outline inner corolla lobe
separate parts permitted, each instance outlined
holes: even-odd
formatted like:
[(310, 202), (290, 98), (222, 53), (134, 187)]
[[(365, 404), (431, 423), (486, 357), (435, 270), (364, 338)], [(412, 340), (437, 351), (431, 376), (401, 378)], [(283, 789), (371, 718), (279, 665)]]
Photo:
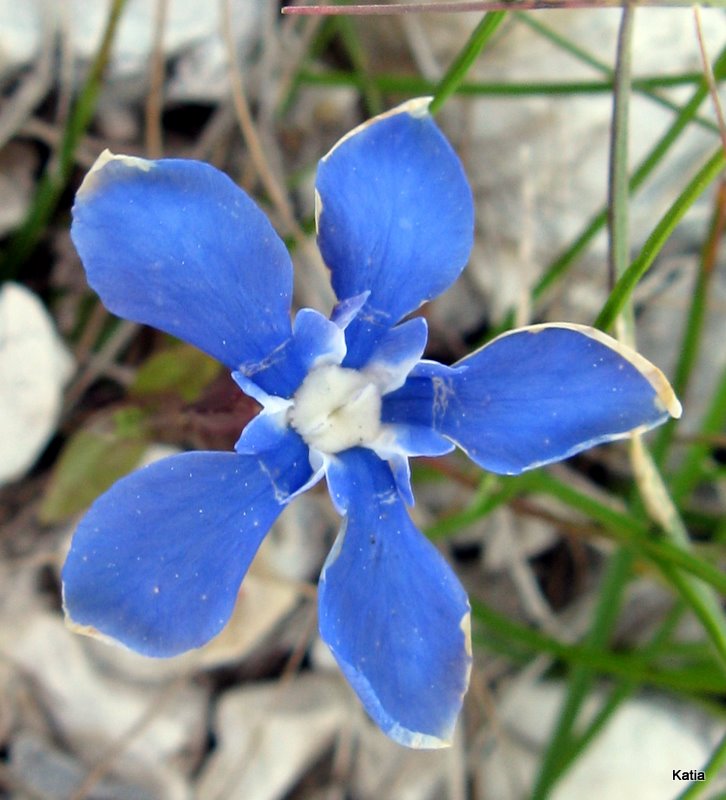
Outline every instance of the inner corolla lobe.
[(381, 420), (381, 391), (372, 378), (359, 371), (334, 365), (326, 365), (311, 370), (293, 397), (293, 403), (288, 412), (288, 422), (302, 437), (310, 447), (325, 453), (334, 454), (353, 447), (369, 444), (380, 434)]

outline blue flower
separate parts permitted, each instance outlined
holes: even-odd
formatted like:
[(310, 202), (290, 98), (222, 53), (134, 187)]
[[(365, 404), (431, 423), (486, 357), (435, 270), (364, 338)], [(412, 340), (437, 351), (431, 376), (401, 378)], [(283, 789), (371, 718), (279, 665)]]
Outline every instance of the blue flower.
[(87, 176), (76, 197), (72, 235), (92, 286), (114, 314), (162, 329), (201, 348), (227, 365), (240, 388), (262, 404), (262, 412), (245, 427), (233, 452), (190, 452), (165, 459), (125, 477), (94, 503), (79, 525), (63, 570), (64, 608), (74, 627), (154, 657), (171, 656), (202, 645), (218, 634), (229, 619), (242, 579), (263, 538), (287, 503), (324, 477), (344, 524), (322, 570), (318, 592), (320, 633), (369, 714), (389, 737), (411, 747), (437, 747), (449, 743), (468, 683), (471, 661), (469, 604), (465, 593), (443, 557), (413, 525), (406, 507), (412, 503), (408, 457), (446, 454), (458, 445), (482, 468), (509, 475), (567, 457), (585, 448), (658, 425), (681, 410), (665, 377), (645, 359), (592, 328), (567, 324), (538, 325), (508, 332), (451, 367), (422, 359), (428, 333), (424, 318), (402, 319), (452, 284), (469, 258), (474, 225), (472, 196), (459, 160), (428, 113), (428, 100), (419, 98), (375, 118), (346, 135), (319, 163), (316, 185), (318, 241), (339, 301), (329, 320), (311, 308), (299, 311), (291, 323), (292, 266), (284, 245), (258, 207), (230, 179), (209, 165), (187, 160), (150, 161), (104, 153)]

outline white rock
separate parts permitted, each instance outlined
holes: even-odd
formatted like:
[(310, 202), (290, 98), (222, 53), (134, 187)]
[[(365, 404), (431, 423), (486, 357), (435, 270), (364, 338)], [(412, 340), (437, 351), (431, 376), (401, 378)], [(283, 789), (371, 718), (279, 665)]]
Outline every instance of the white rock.
[[(81, 788), (88, 773), (87, 769), (78, 761), (57, 749), (47, 740), (32, 733), (21, 731), (12, 737), (9, 749), (9, 758), (10, 770), (16, 780), (34, 796), (39, 796), (47, 800), (66, 800)], [(111, 779), (102, 779), (94, 784), (91, 796), (96, 800), (155, 800), (152, 793), (132, 784), (121, 784)]]
[(287, 506), (265, 539), (256, 560), (261, 573), (267, 572), (276, 577), (293, 581), (317, 581), (319, 572), (336, 535), (341, 519), (335, 514), (326, 496), (306, 492)]
[(57, 333), (51, 318), (41, 301), (31, 292), (20, 284), (7, 283), (0, 290), (0, 420), (0, 485), (22, 476), (32, 465), (54, 432), (62, 404), (62, 389), (74, 369), (72, 359)]
[(220, 744), (208, 761), (199, 781), (197, 800), (276, 800), (283, 796), (311, 763), (329, 747), (336, 733), (347, 721), (349, 700), (343, 690), (342, 682), (334, 677), (306, 673), (287, 684), (283, 682), (255, 686), (229, 692), (221, 699), (215, 725)]
[[(481, 291), (495, 317), (518, 302), (550, 261), (563, 250), (606, 200), (612, 99), (610, 93), (555, 96), (469, 98), (448, 104), (442, 114), (443, 127), (456, 138), (456, 132), (464, 129), (466, 138), (460, 147), (476, 197), (478, 241), (467, 275)], [(468, 75), (466, 80), (549, 81), (600, 79), (604, 76), (583, 64), (523, 24), (512, 24), (490, 45)], [(639, 9), (634, 20), (633, 75), (663, 74), (663, 53), (668, 52), (668, 67), (674, 71), (702, 69), (691, 9)], [(635, 246), (642, 242), (673, 199), (676, 191), (718, 145), (718, 137), (692, 124), (631, 205), (631, 238)], [(590, 10), (548, 13), (541, 20), (607, 63), (613, 65), (620, 10)], [(674, 114), (634, 91), (630, 111), (630, 161), (632, 169), (672, 122)], [(464, 41), (468, 27), (477, 21), (468, 15), (451, 15), (446, 27), (436, 22), (430, 41), (441, 64), (449, 63)], [(586, 280), (596, 309), (606, 297), (605, 236), (601, 236), (589, 252), (595, 270)], [(703, 27), (708, 51), (714, 59), (726, 36), (726, 20), (719, 12), (703, 14)], [(592, 321), (589, 307), (570, 319)], [(711, 103), (705, 101), (700, 112), (711, 117)], [(676, 95), (690, 98), (692, 87)]]
[(56, 16), (50, 3), (43, 0), (27, 0), (21, 3), (14, 0), (0, 0), (0, 76), (29, 63), (38, 55), (43, 36), (43, 25), (55, 26)]
[[(685, 704), (654, 698), (634, 698), (623, 703), (598, 737), (557, 785), (552, 793), (553, 800), (579, 800), (584, 797), (594, 800), (615, 800), (637, 796), (639, 800), (665, 800), (676, 796), (685, 786), (672, 780), (673, 769), (702, 769), (719, 737), (718, 723)], [(522, 800), (529, 797), (543, 749), (549, 737), (564, 697), (564, 685), (557, 683), (534, 683), (521, 681), (504, 698), (499, 708), (498, 727), (494, 742), (486, 742), (484, 759), (481, 763), (480, 800)], [(590, 697), (584, 708), (585, 719), (592, 719), (602, 697)]]
[[(0, 0), (0, 76), (29, 64), (37, 57), (43, 42), (43, 26), (49, 26), (62, 36), (66, 35), (75, 58), (87, 63), (95, 57), (107, 20), (112, 0), (71, 0), (64, 4), (52, 0)], [(210, 89), (209, 77), (218, 76), (220, 65), (226, 63), (226, 51), (223, 46), (220, 4), (206, 0), (168, 0), (163, 36), (164, 53), (169, 57), (187, 49), (202, 48), (195, 50), (195, 86)], [(111, 58), (111, 78), (128, 77), (147, 73), (149, 66), (149, 56), (153, 49), (158, 3), (153, 0), (128, 0), (118, 27)], [(231, 9), (234, 35), (238, 41), (249, 43), (256, 34), (262, 5), (244, 0), (232, 0)], [(139, 99), (144, 95), (145, 87), (143, 82), (136, 87)], [(183, 95), (183, 82), (178, 81), (176, 95)]]
[(388, 738), (372, 724), (368, 723), (358, 729), (357, 757), (351, 783), (352, 787), (351, 794), (357, 800), (378, 800), (392, 798), (396, 800), (455, 800), (466, 797), (466, 760), (465, 751), (457, 736), (452, 747), (435, 750), (413, 750), (399, 746)]
[(556, 537), (553, 526), (538, 519), (519, 516), (513, 513), (511, 509), (505, 506), (494, 511), (487, 519), (486, 529), (487, 533), (484, 566), (488, 569), (496, 571), (506, 569), (515, 564), (536, 556), (553, 546)]
[[(184, 755), (193, 751), (203, 737), (206, 714), (206, 692), (190, 683), (173, 686), (165, 703), (159, 688), (126, 683), (106, 677), (90, 660), (82, 639), (69, 631), (57, 615), (39, 612), (29, 621), (13, 644), (13, 660), (33, 682), (37, 695), (64, 741), (87, 760), (106, 757), (112, 747), (117, 748), (112, 764), (114, 773), (132, 782), (155, 788), (164, 800), (186, 800), (188, 793), (180, 762)], [(133, 730), (133, 734), (120, 746), (121, 738)]]

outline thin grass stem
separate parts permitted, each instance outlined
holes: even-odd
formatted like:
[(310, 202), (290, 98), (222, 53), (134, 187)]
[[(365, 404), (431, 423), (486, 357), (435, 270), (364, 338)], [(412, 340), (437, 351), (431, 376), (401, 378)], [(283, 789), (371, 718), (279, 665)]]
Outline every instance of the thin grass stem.
[[(629, 182), (630, 194), (637, 192), (644, 182), (661, 162), (685, 129), (694, 119), (699, 108), (709, 93), (708, 86), (704, 78), (700, 83), (690, 100), (685, 105), (671, 125), (633, 172)], [(562, 253), (551, 262), (531, 291), (531, 298), (533, 303), (540, 301), (559, 279), (563, 278), (605, 225), (607, 220), (607, 211), (605, 206), (591, 218), (582, 231)], [(490, 331), (489, 338), (493, 337), (502, 331), (511, 328), (514, 320), (514, 313), (510, 311), (505, 316), (501, 323)], [(726, 49), (724, 47), (714, 65), (714, 72), (718, 78), (726, 76)]]
[[(609, 78), (607, 85), (612, 86), (613, 72), (611, 67), (575, 42), (544, 23), (534, 15), (520, 12), (516, 12), (515, 16), (520, 21), (546, 38), (566, 52)], [(677, 113), (681, 110), (679, 105), (654, 90), (676, 85), (668, 83), (669, 78), (677, 78), (686, 76), (661, 76), (666, 82), (662, 83), (646, 78), (633, 76), (631, 83), (632, 91), (641, 93), (656, 103)], [(706, 128), (718, 133), (718, 126), (709, 119), (697, 115), (693, 121)], [(689, 73), (695, 83), (704, 79), (704, 72)]]
[(0, 264), (0, 280), (7, 280), (16, 277), (21, 266), (34, 251), (54, 213), (71, 176), (75, 162), (75, 152), (81, 139), (91, 122), (102, 86), (103, 78), (110, 59), (113, 41), (127, 0), (113, 0), (106, 22), (101, 41), (85, 82), (68, 116), (56, 154), (49, 162), (38, 185), (29, 210), (23, 222), (12, 238)]
[(720, 146), (681, 192), (666, 213), (660, 220), (644, 244), (638, 256), (620, 277), (593, 325), (603, 330), (608, 330), (614, 323), (618, 315), (629, 300), (635, 287), (651, 266), (678, 224), (697, 199), (719, 175), (726, 165), (726, 155)]
[[(726, 180), (721, 178), (717, 192), (714, 211), (700, 259), (691, 301), (685, 323), (671, 382), (674, 390), (682, 403), (686, 402), (691, 377), (696, 366), (702, 341), (708, 307), (709, 290), (715, 270), (720, 243), (726, 227)], [(664, 464), (679, 421), (671, 418), (661, 429), (652, 449), (654, 459), (660, 467)]]
[(720, 671), (709, 664), (690, 666), (686, 669), (675, 668), (665, 669), (655, 666), (639, 652), (627, 653), (595, 649), (583, 645), (565, 643), (547, 634), (517, 622), (507, 615), (501, 614), (478, 600), (471, 599), (472, 613), (475, 623), (473, 637), (478, 646), (494, 649), (516, 660), (529, 661), (534, 654), (547, 655), (570, 665), (583, 665), (604, 675), (632, 681), (638, 686), (652, 686), (692, 696), (719, 698), (723, 693), (723, 677)]
[(468, 71), (504, 20), (506, 15), (505, 11), (497, 11), (486, 14), (474, 30), (466, 43), (442, 78), (435, 92), (429, 108), (431, 114), (437, 113), (462, 82)]
[[(683, 792), (679, 794), (676, 800), (695, 800), (700, 797), (715, 777), (722, 773), (723, 768), (726, 767), (726, 733), (712, 753), (707, 763), (703, 766), (704, 780), (692, 782)], [(718, 798), (714, 796), (713, 800), (718, 800), (724, 796), (720, 794)]]
[[(611, 93), (613, 86), (612, 79), (581, 80), (562, 81), (465, 81), (458, 85), (453, 93), (457, 96), (475, 97), (480, 96), (567, 96), (575, 94), (596, 94)], [(438, 84), (420, 76), (383, 73), (375, 75), (366, 75), (366, 82), (380, 92), (409, 95), (426, 95), (434, 93)], [(365, 85), (357, 71), (324, 69), (307, 67), (300, 70), (296, 79), (302, 84), (322, 86), (353, 86), (360, 89)], [(633, 89), (644, 91), (659, 88), (670, 88), (697, 84), (702, 78), (702, 73), (685, 73), (677, 75), (646, 75), (633, 80)], [(716, 132), (716, 126), (708, 120), (697, 118), (707, 128)], [(672, 110), (679, 110), (679, 106), (671, 105)]]

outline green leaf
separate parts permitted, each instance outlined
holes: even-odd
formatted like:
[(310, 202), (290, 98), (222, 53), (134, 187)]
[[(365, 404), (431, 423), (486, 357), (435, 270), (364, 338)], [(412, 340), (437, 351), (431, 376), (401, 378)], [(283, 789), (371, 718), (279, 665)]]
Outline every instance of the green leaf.
[(140, 367), (130, 389), (130, 394), (138, 396), (144, 396), (166, 394), (176, 394), (189, 403), (198, 399), (204, 390), (219, 373), (221, 366), (218, 362), (190, 345), (178, 344), (153, 355)]
[(130, 472), (139, 462), (148, 444), (144, 438), (120, 438), (117, 434), (80, 430), (71, 437), (66, 444), (51, 476), (39, 514), (40, 521), (45, 524), (56, 523), (84, 510), (117, 480)]

